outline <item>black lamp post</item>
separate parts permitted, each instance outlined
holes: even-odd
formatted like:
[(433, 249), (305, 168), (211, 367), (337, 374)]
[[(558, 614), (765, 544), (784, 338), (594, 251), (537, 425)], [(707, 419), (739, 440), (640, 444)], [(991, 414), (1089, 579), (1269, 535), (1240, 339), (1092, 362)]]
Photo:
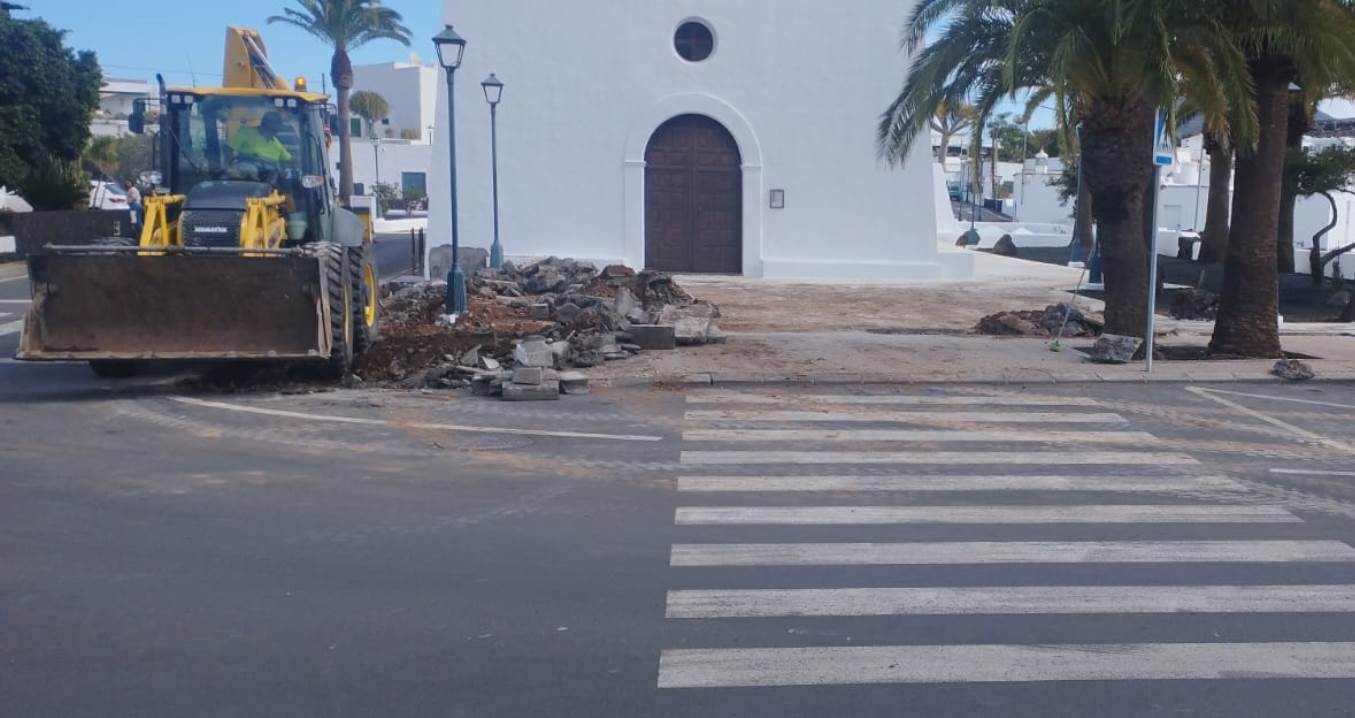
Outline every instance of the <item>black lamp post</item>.
[(444, 30), (433, 38), (440, 62), (446, 73), (447, 82), (450, 167), (452, 246), (452, 267), (447, 277), (448, 286), (446, 310), (449, 315), (461, 315), (467, 311), (467, 300), (464, 275), (459, 262), (459, 232), (456, 145), (454, 74), (462, 63), (466, 41), (456, 33), (451, 25), (447, 25)]
[(497, 140), (497, 107), (502, 97), (504, 85), (492, 72), (489, 77), (481, 83), (486, 99), (490, 106), (491, 114), (491, 125), (493, 218), (494, 232), (490, 255), (490, 266), (496, 271), (501, 269), (503, 264), (503, 250), (500, 241), (498, 186)]

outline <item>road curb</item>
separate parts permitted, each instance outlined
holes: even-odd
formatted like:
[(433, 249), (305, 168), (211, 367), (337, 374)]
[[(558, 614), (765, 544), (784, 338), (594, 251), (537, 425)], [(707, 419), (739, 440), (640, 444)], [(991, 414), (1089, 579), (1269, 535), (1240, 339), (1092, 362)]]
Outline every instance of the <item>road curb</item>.
[(1007, 375), (899, 376), (871, 374), (810, 374), (786, 376), (776, 375), (739, 375), (723, 376), (717, 373), (599, 378), (591, 380), (593, 385), (611, 388), (721, 386), (736, 387), (773, 386), (832, 386), (855, 385), (898, 386), (950, 384), (981, 385), (1052, 385), (1075, 384), (1217, 384), (1242, 382), (1307, 383), (1355, 382), (1355, 372), (1341, 372), (1317, 377), (1307, 382), (1290, 382), (1269, 374), (1234, 374), (1214, 373), (1196, 376), (1178, 376), (1155, 374), (1105, 374), (1085, 373), (1068, 376)]

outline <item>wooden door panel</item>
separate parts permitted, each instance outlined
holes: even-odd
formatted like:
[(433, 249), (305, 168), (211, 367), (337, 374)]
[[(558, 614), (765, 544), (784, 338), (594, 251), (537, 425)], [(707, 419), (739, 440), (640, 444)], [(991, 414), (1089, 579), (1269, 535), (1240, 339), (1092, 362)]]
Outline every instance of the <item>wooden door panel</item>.
[(713, 120), (699, 116), (681, 116), (664, 124), (652, 138), (646, 156), (646, 265), (653, 269), (682, 272), (738, 273), (742, 272), (742, 188), (741, 161), (737, 145), (727, 131)]

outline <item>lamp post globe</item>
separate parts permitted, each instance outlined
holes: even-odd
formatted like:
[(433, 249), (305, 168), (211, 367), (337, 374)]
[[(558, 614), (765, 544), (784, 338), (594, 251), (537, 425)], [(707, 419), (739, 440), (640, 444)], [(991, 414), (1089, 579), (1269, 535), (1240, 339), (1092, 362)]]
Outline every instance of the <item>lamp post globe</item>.
[(503, 268), (503, 250), (500, 239), (498, 184), (497, 137), (497, 107), (502, 98), (504, 85), (492, 72), (489, 77), (481, 83), (486, 100), (490, 106), (491, 122), (493, 220), (493, 240), (490, 253), (490, 266), (497, 271)]
[(448, 113), (451, 202), (450, 206), (452, 237), (452, 266), (448, 274), (446, 310), (449, 315), (461, 315), (467, 311), (467, 301), (465, 279), (459, 260), (459, 233), (456, 136), (454, 76), (464, 57), (466, 41), (456, 33), (451, 25), (447, 25), (433, 40), (440, 62), (446, 73), (448, 105)]

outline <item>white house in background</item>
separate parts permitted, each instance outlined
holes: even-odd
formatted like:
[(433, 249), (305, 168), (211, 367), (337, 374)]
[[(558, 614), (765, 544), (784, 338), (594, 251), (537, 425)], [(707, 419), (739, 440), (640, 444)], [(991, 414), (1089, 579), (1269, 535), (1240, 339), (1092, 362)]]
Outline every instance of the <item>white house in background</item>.
[(129, 134), (127, 118), (132, 112), (135, 100), (153, 101), (156, 96), (150, 83), (143, 80), (104, 77), (101, 85), (99, 105), (91, 122), (91, 131), (94, 136), (104, 136), (121, 137)]
[(435, 108), (440, 71), (435, 64), (423, 63), (417, 55), (412, 55), (409, 62), (395, 62), (354, 66), (354, 91), (369, 91), (378, 93), (386, 99), (391, 109), (390, 117), (373, 130), (359, 117), (352, 117), (354, 136), (368, 137), (375, 136), (387, 139), (403, 139), (430, 144), (435, 120)]
[[(468, 246), (489, 247), (492, 233), (490, 115), (479, 82), (493, 71), (507, 85), (498, 114), (502, 235), (508, 256), (563, 256), (656, 269), (792, 278), (832, 278), (887, 281), (970, 277), (973, 254), (938, 246), (930, 144), (924, 136), (901, 169), (886, 167), (878, 158), (874, 131), (880, 114), (901, 86), (909, 62), (898, 50), (898, 34), (913, 4), (896, 0), (855, 0), (849, 9), (819, 0), (573, 0), (567, 3), (538, 0), (444, 0), (444, 20), (469, 42), (456, 80), (461, 242)], [(430, 246), (451, 241), (444, 99), (439, 101), (438, 137), (430, 183)]]
[[(355, 194), (371, 195), (377, 182), (396, 185), (403, 192), (413, 191), (426, 196), (432, 160), (432, 143), (438, 85), (441, 81), (440, 71), (435, 65), (422, 63), (416, 55), (408, 61), (354, 66), (355, 91), (371, 91), (380, 94), (390, 106), (390, 117), (373, 127), (354, 114), (350, 119), (352, 141)], [(338, 142), (330, 146), (331, 160), (337, 168), (339, 156)]]

